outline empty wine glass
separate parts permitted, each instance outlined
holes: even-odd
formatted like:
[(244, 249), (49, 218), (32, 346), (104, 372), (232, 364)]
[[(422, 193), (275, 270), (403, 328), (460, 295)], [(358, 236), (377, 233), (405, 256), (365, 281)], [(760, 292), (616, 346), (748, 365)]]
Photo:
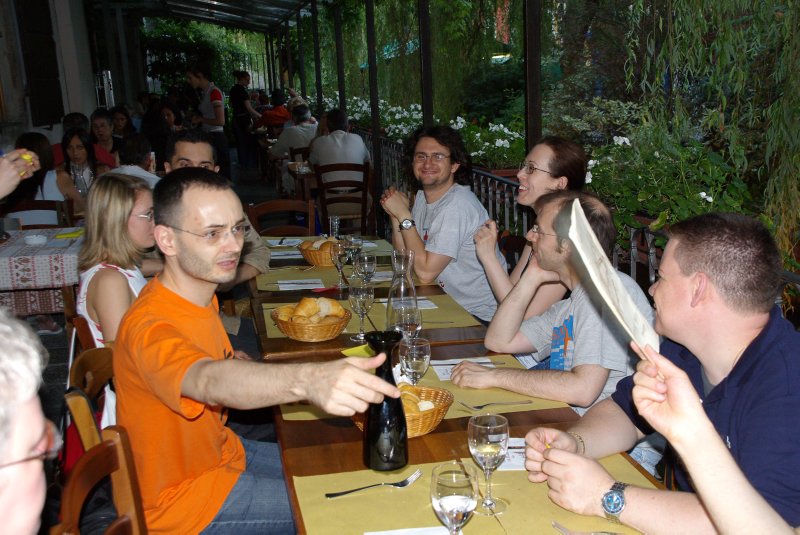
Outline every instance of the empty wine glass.
[(336, 287), (341, 290), (348, 287), (348, 282), (343, 273), (343, 267), (347, 260), (348, 256), (347, 250), (344, 241), (333, 242), (330, 252), (331, 258), (340, 276)]
[(476, 509), (476, 513), (484, 515), (495, 515), (504, 512), (507, 508), (507, 501), (491, 497), (491, 474), (504, 460), (507, 452), (509, 435), (507, 419), (500, 415), (485, 414), (471, 417), (468, 426), (468, 439), (470, 451), (475, 461), (484, 471), (486, 482), (486, 492), (483, 501)]
[(363, 241), (360, 236), (352, 235), (346, 235), (344, 239), (348, 255), (348, 260), (354, 262), (355, 258), (360, 252), (363, 246)]
[(474, 467), (466, 465), (460, 461), (453, 461), (436, 466), (433, 470), (431, 478), (431, 502), (436, 515), (448, 530), (451, 535), (458, 535), (462, 527), (468, 522), (477, 504), (478, 497), (477, 472)]
[(352, 310), (359, 316), (360, 322), (359, 334), (351, 336), (352, 341), (365, 342), (364, 319), (374, 303), (374, 288), (369, 284), (355, 278), (350, 284), (349, 289), (349, 302)]
[(362, 252), (355, 257), (354, 264), (354, 271), (355, 275), (361, 278), (364, 282), (369, 283), (374, 275), (377, 264), (376, 255)]
[(393, 329), (403, 333), (404, 340), (409, 340), (416, 338), (422, 327), (422, 319), (420, 310), (410, 302), (407, 307), (405, 302), (395, 308), (394, 315), (394, 322)]
[(427, 339), (419, 338), (401, 340), (398, 347), (398, 353), (402, 371), (409, 379), (412, 385), (416, 385), (426, 372), (430, 364), (431, 350), (430, 342)]

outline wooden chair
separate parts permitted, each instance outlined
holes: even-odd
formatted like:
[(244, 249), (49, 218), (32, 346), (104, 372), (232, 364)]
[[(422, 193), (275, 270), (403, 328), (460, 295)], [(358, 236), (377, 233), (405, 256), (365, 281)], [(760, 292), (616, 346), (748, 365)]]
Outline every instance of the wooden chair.
[(62, 492), (60, 512), (61, 523), (51, 528), (50, 534), (78, 533), (81, 513), (84, 503), (93, 489), (103, 478), (110, 476), (114, 503), (118, 517), (106, 530), (105, 534), (139, 534), (146, 533), (146, 529), (139, 485), (134, 466), (130, 443), (125, 429), (120, 426), (112, 426), (102, 431), (102, 441), (84, 454), (76, 465)]
[[(302, 147), (296, 149), (290, 146), (289, 151), (289, 161), (292, 162), (302, 161), (307, 162), (309, 158), (310, 154), (310, 147)], [(297, 159), (299, 155), (300, 159)]]
[(507, 262), (509, 274), (513, 270), (517, 263), (521, 261), (527, 261), (527, 258), (520, 258), (524, 248), (528, 243), (525, 236), (513, 235), (507, 230), (501, 232), (498, 238), (498, 244), (501, 251)]
[(9, 213), (29, 211), (52, 211), (56, 216), (57, 224), (53, 225), (34, 224), (28, 225), (22, 225), (20, 229), (41, 229), (50, 228), (71, 227), (74, 221), (73, 204), (72, 200), (59, 201), (45, 200), (24, 200), (16, 203), (12, 206), (4, 206), (1, 213), (4, 218)]
[[(369, 162), (362, 164), (335, 164), (322, 166), (318, 165), (314, 166), (317, 181), (321, 223), (325, 233), (330, 233), (329, 222), (330, 207), (339, 204), (353, 204), (360, 205), (360, 213), (351, 215), (340, 215), (340, 232), (345, 233), (358, 231), (363, 235), (374, 234), (376, 225), (375, 216), (375, 210), (370, 210), (368, 199), (371, 183), (371, 178)], [(343, 180), (323, 181), (323, 175), (337, 171), (353, 171), (362, 173), (363, 181), (351, 180)], [(339, 193), (337, 189), (345, 192)]]
[(112, 354), (112, 349), (104, 347), (90, 349), (83, 351), (74, 361), (69, 371), (69, 386), (76, 387), (83, 391), (89, 399), (94, 399), (98, 396), (109, 380), (113, 377)]
[(65, 399), (66, 405), (79, 436), (84, 451), (88, 451), (101, 442), (100, 429), (95, 418), (95, 415), (90, 400), (83, 391), (78, 388), (71, 388), (65, 395)]
[[(261, 236), (315, 236), (315, 206), (313, 201), (291, 200), (282, 200), (271, 200), (256, 204), (250, 203), (246, 208), (248, 218), (255, 229)], [(267, 227), (261, 225), (260, 220), (261, 216), (277, 216), (288, 222), (287, 217), (295, 217), (296, 214), (302, 214), (306, 220), (306, 226), (288, 223), (274, 225)]]

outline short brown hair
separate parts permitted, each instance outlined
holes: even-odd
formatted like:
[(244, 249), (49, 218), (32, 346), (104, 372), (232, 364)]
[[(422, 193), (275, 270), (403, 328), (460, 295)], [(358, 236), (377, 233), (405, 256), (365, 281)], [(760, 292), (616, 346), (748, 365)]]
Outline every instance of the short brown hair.
[(596, 195), (586, 192), (571, 190), (556, 190), (543, 195), (536, 201), (534, 207), (538, 214), (544, 207), (552, 204), (556, 205), (557, 214), (554, 220), (554, 227), (562, 240), (566, 240), (566, 233), (570, 224), (572, 200), (578, 199), (591, 228), (597, 238), (607, 257), (610, 257), (616, 236), (616, 229), (611, 212), (608, 208)]
[(84, 241), (79, 256), (79, 269), (83, 271), (101, 262), (107, 262), (126, 269), (132, 268), (139, 263), (144, 252), (135, 245), (127, 230), (128, 220), (131, 215), (138, 191), (151, 191), (148, 183), (140, 178), (132, 176), (113, 173), (106, 173), (94, 181), (89, 191), (86, 208), (86, 227)]
[(556, 178), (563, 176), (567, 178), (567, 185), (566, 189), (573, 190), (581, 190), (585, 184), (587, 168), (587, 160), (585, 151), (580, 145), (567, 139), (556, 136), (547, 136), (538, 141), (537, 145), (546, 145), (555, 153), (548, 163), (549, 171), (552, 176)]
[(682, 221), (671, 226), (668, 233), (671, 241), (676, 241), (674, 248), (676, 262), (684, 275), (701, 272), (706, 274), (724, 301), (734, 310), (745, 313), (768, 312), (773, 306), (782, 286), (782, 269), (781, 256), (774, 239), (767, 228), (760, 222), (744, 215), (729, 213), (707, 213)]

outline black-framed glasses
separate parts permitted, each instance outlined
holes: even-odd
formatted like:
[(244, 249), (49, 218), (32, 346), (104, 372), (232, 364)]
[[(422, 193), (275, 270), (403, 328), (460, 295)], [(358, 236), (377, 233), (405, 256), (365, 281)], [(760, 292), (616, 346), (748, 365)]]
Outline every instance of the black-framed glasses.
[(555, 177), (554, 173), (544, 169), (537, 167), (531, 162), (526, 160), (519, 164), (519, 169), (524, 170), (526, 174), (531, 175), (536, 171), (540, 171), (548, 174)]
[(147, 220), (148, 222), (152, 222), (154, 218), (154, 213), (152, 209), (143, 214), (137, 214), (134, 216)]
[(222, 241), (223, 237), (229, 234), (236, 240), (243, 241), (245, 233), (250, 229), (250, 225), (243, 223), (235, 225), (228, 230), (218, 229), (213, 229), (203, 233), (198, 233), (170, 225), (166, 225), (168, 227), (178, 231), (202, 238), (208, 245), (215, 245)]
[(414, 161), (417, 163), (424, 163), (430, 159), (435, 162), (440, 162), (450, 157), (451, 156), (441, 153), (436, 153), (428, 154), (420, 152), (416, 152), (413, 156)]
[(55, 424), (51, 420), (46, 420), (44, 432), (37, 443), (37, 448), (43, 444), (45, 450), (27, 457), (6, 463), (0, 465), (0, 469), (36, 460), (52, 460), (57, 457), (63, 445), (63, 440)]
[(546, 235), (558, 237), (560, 238), (560, 236), (556, 234), (550, 233), (545, 232), (541, 230), (538, 224), (535, 224), (531, 227), (530, 231), (534, 233), (542, 235)]

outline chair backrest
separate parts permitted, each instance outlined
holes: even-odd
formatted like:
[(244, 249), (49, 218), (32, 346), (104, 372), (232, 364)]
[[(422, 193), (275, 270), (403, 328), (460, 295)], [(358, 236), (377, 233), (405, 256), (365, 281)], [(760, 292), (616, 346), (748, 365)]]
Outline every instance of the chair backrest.
[(82, 351), (97, 347), (94, 337), (89, 327), (88, 322), (83, 316), (77, 315), (73, 315), (67, 319), (68, 328), (75, 330), (79, 345)]
[(289, 148), (289, 161), (295, 162), (298, 161), (297, 155), (301, 156), (300, 157), (299, 161), (308, 161), (310, 154), (310, 147), (301, 147), (296, 149), (292, 147)]
[(65, 395), (65, 401), (72, 420), (77, 430), (84, 451), (87, 451), (101, 442), (100, 429), (95, 418), (95, 415), (90, 400), (83, 391), (78, 388), (71, 388)]
[(9, 213), (15, 212), (36, 211), (51, 211), (55, 213), (58, 223), (55, 225), (50, 225), (34, 224), (21, 226), (22, 229), (49, 228), (70, 227), (74, 222), (73, 204), (72, 200), (57, 201), (51, 200), (23, 200), (16, 203), (12, 206), (5, 205), (0, 212), (4, 216)]
[(146, 532), (140, 489), (134, 467), (130, 443), (125, 429), (120, 426), (112, 426), (102, 431), (102, 442), (87, 451), (76, 464), (62, 492), (60, 512), (61, 523), (51, 528), (50, 534), (78, 533), (81, 511), (86, 500), (92, 490), (103, 478), (110, 476), (114, 503), (119, 517), (106, 529), (106, 534), (141, 534)]
[[(339, 204), (360, 204), (360, 214), (353, 216), (347, 216), (340, 222), (340, 231), (359, 230), (362, 235), (375, 233), (375, 210), (369, 210), (368, 200), (371, 183), (371, 176), (369, 162), (362, 164), (345, 164), (315, 165), (314, 168), (317, 181), (321, 219), (321, 224), (325, 233), (330, 233), (329, 224), (330, 207)], [(337, 171), (362, 172), (363, 181), (343, 180), (323, 181), (323, 175)], [(346, 220), (361, 221), (357, 226), (349, 224)]]
[(73, 362), (69, 372), (70, 380), (70, 385), (79, 388), (91, 399), (95, 399), (106, 384), (113, 376), (112, 355), (112, 348), (94, 348), (83, 351)]
[(519, 261), (527, 261), (527, 259), (520, 258), (524, 248), (527, 244), (527, 240), (524, 236), (512, 235), (507, 229), (498, 235), (498, 244), (501, 251), (507, 262), (509, 274), (511, 272)]
[[(276, 199), (256, 204), (251, 203), (246, 208), (248, 218), (258, 233), (263, 236), (315, 236), (315, 206), (313, 201)], [(306, 222), (306, 226), (298, 225), (295, 218), (298, 214), (303, 215)], [(270, 216), (269, 226), (262, 225), (260, 219), (264, 216)], [(277, 215), (278, 220), (274, 221)]]

